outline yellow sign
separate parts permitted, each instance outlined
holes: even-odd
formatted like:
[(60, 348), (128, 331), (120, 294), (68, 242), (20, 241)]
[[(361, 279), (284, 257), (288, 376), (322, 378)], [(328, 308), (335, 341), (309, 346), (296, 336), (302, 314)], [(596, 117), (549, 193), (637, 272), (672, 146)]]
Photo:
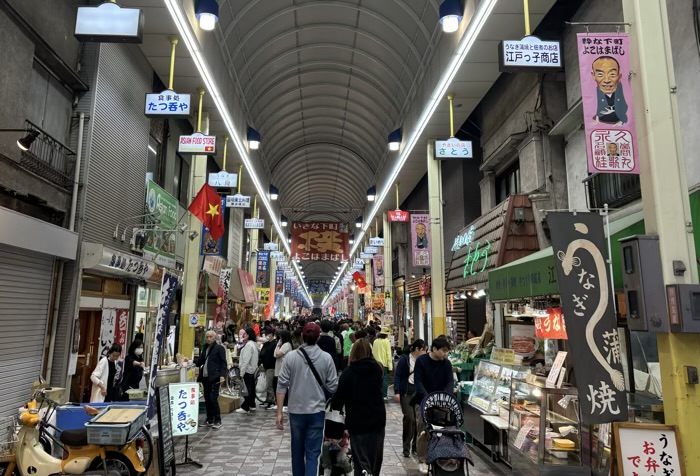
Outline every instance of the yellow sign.
[(258, 302), (261, 303), (265, 303), (269, 302), (270, 296), (270, 288), (256, 287), (256, 291), (258, 298)]
[(203, 313), (191, 313), (193, 314), (189, 314), (189, 327), (195, 328), (196, 327), (205, 327), (206, 325), (206, 315)]
[(514, 349), (494, 347), (491, 354), (491, 361), (498, 364), (507, 365), (514, 365), (514, 356), (515, 354)]

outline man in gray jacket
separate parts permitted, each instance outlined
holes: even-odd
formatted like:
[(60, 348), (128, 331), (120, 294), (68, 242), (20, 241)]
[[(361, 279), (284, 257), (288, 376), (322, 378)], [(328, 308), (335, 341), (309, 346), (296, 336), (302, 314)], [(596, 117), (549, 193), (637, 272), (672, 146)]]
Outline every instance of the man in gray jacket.
[[(322, 329), (315, 323), (308, 323), (304, 326), (302, 335), (303, 345), (295, 351), (288, 353), (284, 359), (282, 370), (279, 376), (276, 396), (277, 400), (277, 428), (283, 430), (283, 408), (285, 396), (289, 392), (288, 408), (291, 436), (292, 476), (317, 476), (324, 434), (326, 400), (337, 390), (338, 380), (334, 363), (331, 356), (316, 345)], [(310, 365), (309, 360), (318, 375), (317, 379)]]

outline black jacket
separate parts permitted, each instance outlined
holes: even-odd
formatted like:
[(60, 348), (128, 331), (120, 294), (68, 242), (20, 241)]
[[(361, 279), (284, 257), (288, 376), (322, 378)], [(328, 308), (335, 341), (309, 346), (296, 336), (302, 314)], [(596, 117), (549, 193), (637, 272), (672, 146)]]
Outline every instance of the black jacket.
[(318, 347), (322, 350), (327, 353), (331, 356), (337, 369), (338, 363), (338, 359), (335, 340), (333, 337), (326, 335), (321, 335), (317, 343)]
[(205, 345), (200, 351), (199, 357), (195, 360), (195, 364), (199, 367), (199, 381), (204, 381), (203, 372), (203, 365), (207, 362), (208, 380), (211, 381), (218, 381), (222, 377), (226, 377), (228, 368), (227, 370), (226, 352), (223, 346), (215, 342), (212, 346)]
[(406, 395), (408, 390), (408, 380), (410, 376), (410, 354), (403, 354), (396, 365), (394, 375), (394, 394)]
[(373, 433), (385, 430), (386, 422), (386, 411), (382, 393), (383, 370), (373, 358), (369, 358), (353, 362), (348, 368), (344, 370), (339, 379), (338, 388), (332, 400), (332, 408), (338, 410), (345, 408), (345, 421), (347, 430), (351, 434), (362, 434)]
[(278, 340), (272, 340), (274, 341), (269, 341), (263, 344), (260, 354), (260, 360), (265, 370), (271, 370), (275, 368), (276, 358), (274, 354), (277, 347)]
[(144, 369), (139, 366), (135, 366), (133, 362), (143, 362), (143, 357), (130, 354), (128, 354), (125, 359), (124, 370), (121, 387), (124, 392), (130, 389), (138, 389), (141, 380), (143, 376)]

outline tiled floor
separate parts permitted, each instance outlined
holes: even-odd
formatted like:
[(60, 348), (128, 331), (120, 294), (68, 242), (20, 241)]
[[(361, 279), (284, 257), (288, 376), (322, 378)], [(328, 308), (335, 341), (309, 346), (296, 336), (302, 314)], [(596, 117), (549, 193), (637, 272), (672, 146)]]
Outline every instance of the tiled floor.
[[(193, 466), (178, 466), (177, 471), (178, 475), (276, 475), (291, 475), (290, 437), (287, 426), (284, 432), (277, 431), (275, 424), (275, 412), (258, 409), (256, 413), (224, 415), (222, 429), (214, 430), (206, 428), (190, 441), (191, 457), (203, 464), (203, 469), (197, 469)], [(387, 422), (385, 446), (382, 475), (419, 475), (415, 458), (404, 458), (402, 454), (401, 432), (402, 426), (400, 405), (392, 401), (387, 404)], [(469, 470), (470, 476), (502, 475), (502, 473), (494, 469), (489, 461), (482, 460), (473, 452), (476, 465)], [(179, 444), (176, 458), (180, 461), (183, 456), (182, 446)]]

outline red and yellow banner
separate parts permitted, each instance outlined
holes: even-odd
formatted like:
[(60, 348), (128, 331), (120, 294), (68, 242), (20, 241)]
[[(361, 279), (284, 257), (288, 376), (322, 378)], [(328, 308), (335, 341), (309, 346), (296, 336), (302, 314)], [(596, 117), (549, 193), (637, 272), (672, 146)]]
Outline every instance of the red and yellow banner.
[(291, 253), (293, 258), (308, 261), (344, 261), (348, 259), (348, 225), (340, 222), (293, 222), (291, 231), (292, 237)]

